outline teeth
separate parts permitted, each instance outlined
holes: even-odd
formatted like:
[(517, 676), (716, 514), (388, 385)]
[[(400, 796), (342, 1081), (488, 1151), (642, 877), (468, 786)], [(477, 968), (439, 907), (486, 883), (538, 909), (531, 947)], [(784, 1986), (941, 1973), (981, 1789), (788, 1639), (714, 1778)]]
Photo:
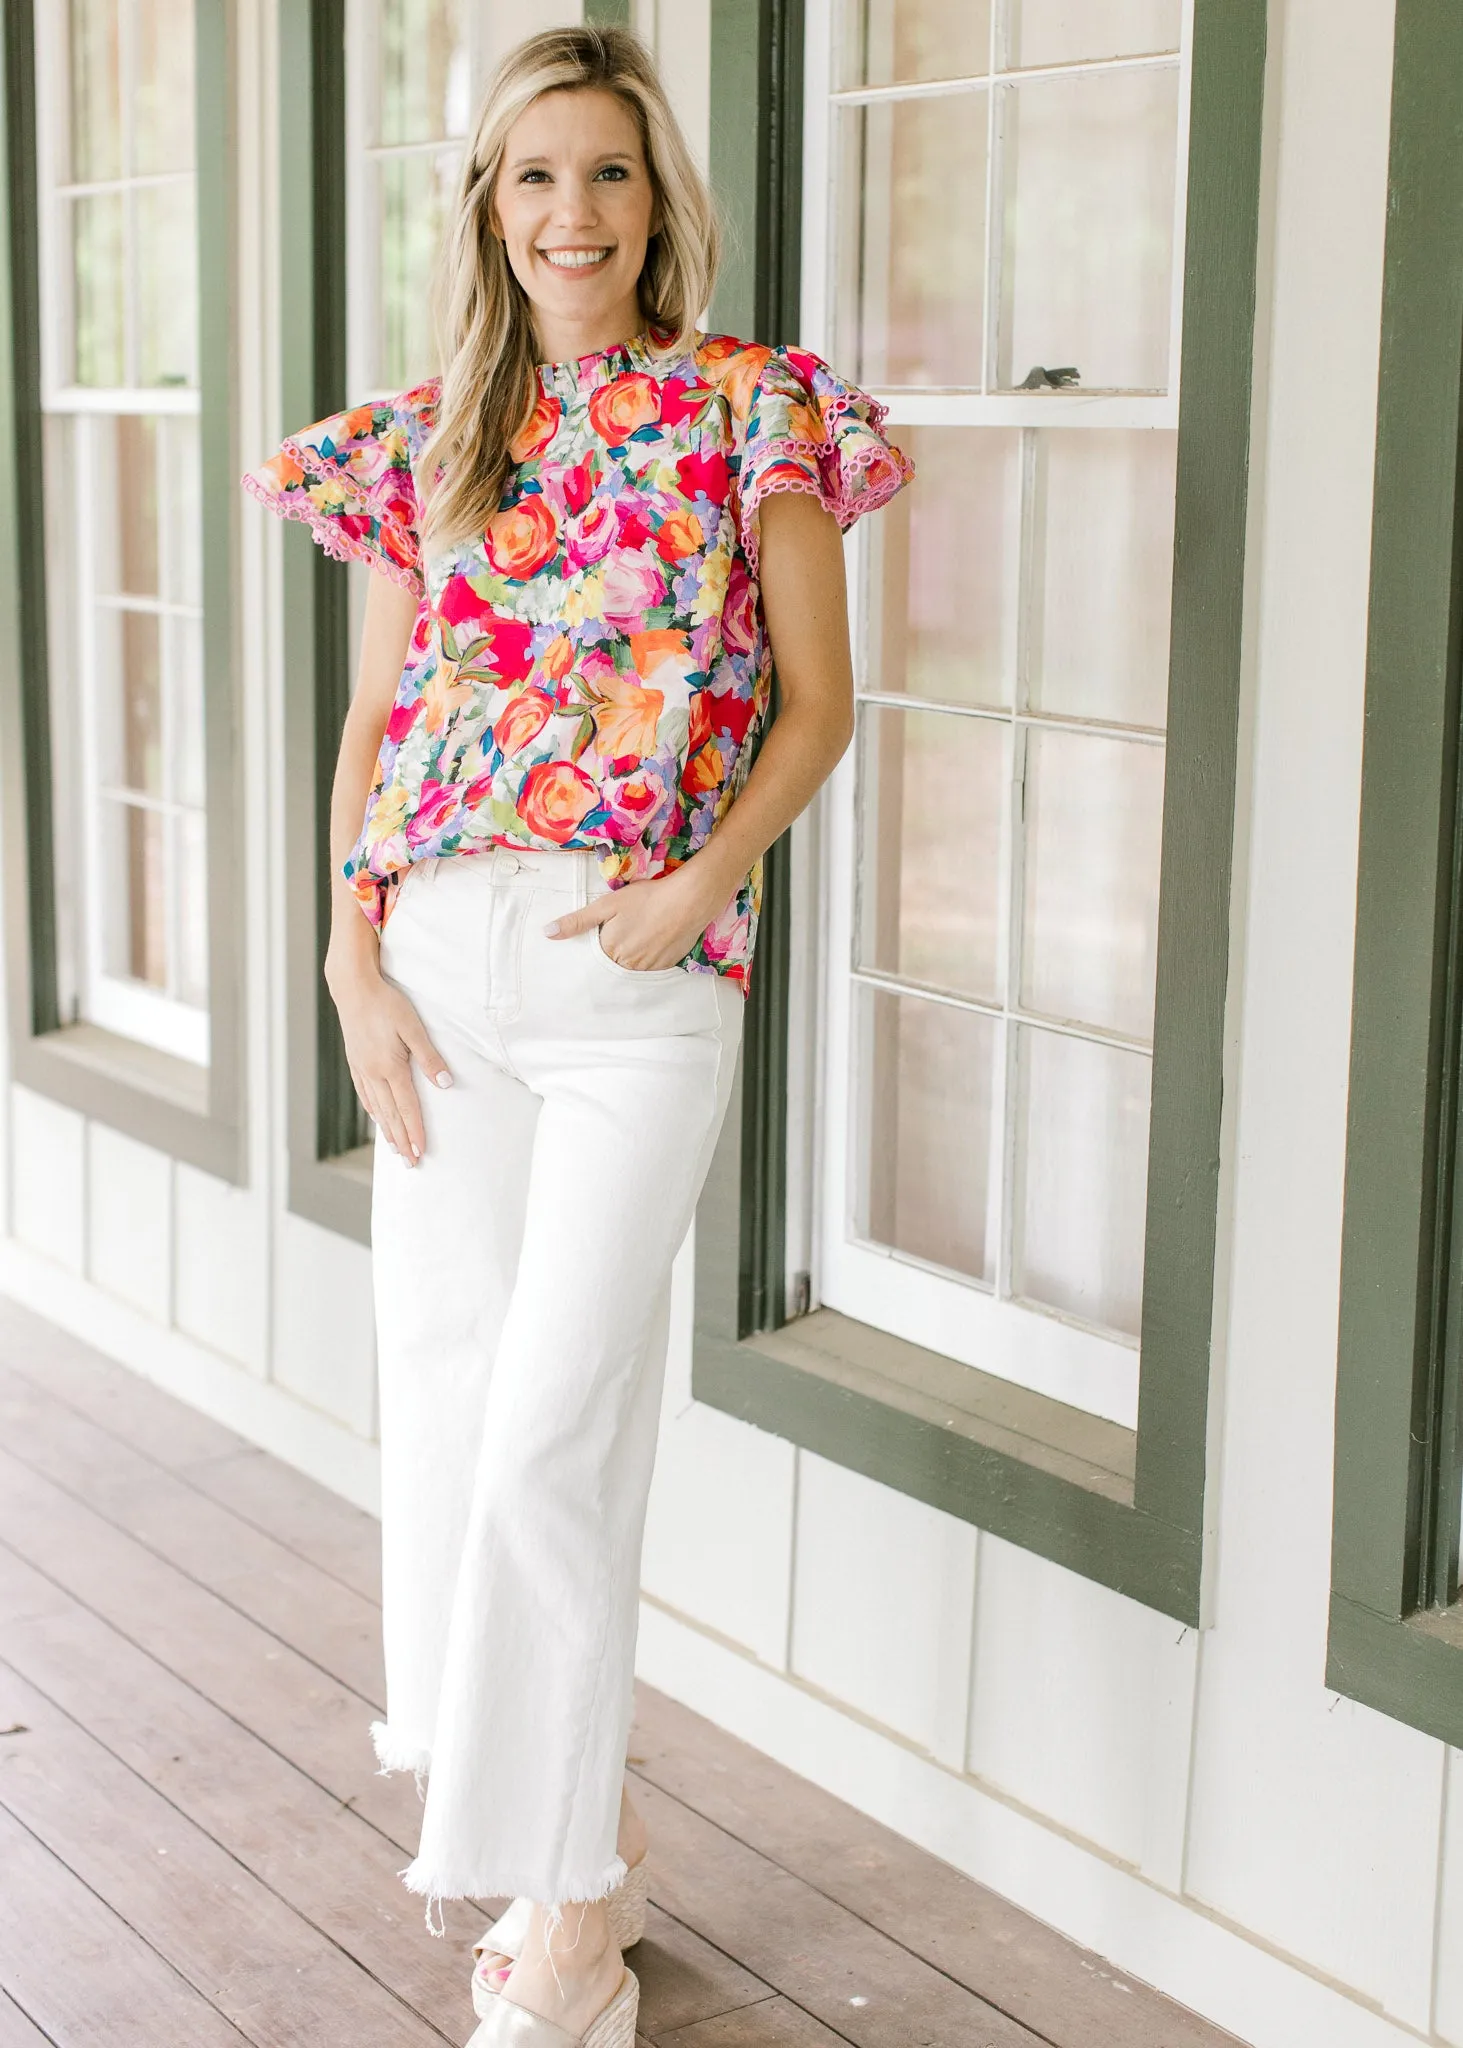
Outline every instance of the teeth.
[(605, 259), (610, 252), (606, 249), (592, 250), (570, 250), (540, 251), (545, 260), (555, 267), (566, 268), (580, 268), (589, 267)]

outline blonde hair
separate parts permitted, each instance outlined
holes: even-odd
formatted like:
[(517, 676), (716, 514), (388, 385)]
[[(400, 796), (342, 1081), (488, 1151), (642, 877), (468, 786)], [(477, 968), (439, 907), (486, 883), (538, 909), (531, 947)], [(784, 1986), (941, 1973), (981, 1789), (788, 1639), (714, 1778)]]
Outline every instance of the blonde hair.
[(600, 89), (617, 95), (636, 117), (656, 205), (657, 229), (650, 239), (639, 283), (640, 313), (667, 351), (691, 342), (700, 312), (710, 300), (720, 249), (720, 235), (711, 196), (685, 141), (645, 45), (627, 28), (586, 26), (554, 29), (529, 37), (505, 56), (487, 90), (463, 167), (456, 205), (440, 254), (434, 290), (434, 313), (443, 378), (437, 425), (419, 460), (418, 488), (425, 507), (423, 539), (440, 545), (482, 533), (498, 505), (511, 464), (509, 450), (536, 400), (539, 354), (530, 305), (492, 226), (494, 193), (509, 131), (528, 106), (546, 92)]

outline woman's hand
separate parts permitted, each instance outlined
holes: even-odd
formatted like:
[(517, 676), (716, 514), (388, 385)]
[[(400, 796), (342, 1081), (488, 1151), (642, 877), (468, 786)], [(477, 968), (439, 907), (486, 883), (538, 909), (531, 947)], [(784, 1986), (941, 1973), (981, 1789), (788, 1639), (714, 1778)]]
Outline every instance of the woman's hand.
[(413, 1064), (437, 1087), (452, 1086), (452, 1077), (408, 997), (376, 969), (367, 968), (327, 977), (340, 1021), (351, 1078), (363, 1106), (397, 1153), (409, 1166), (418, 1163), (425, 1149), (425, 1135)]
[(545, 927), (549, 937), (563, 939), (602, 926), (600, 944), (607, 955), (621, 966), (638, 971), (653, 971), (678, 964), (730, 900), (731, 893), (712, 883), (709, 890), (704, 874), (698, 873), (696, 856), (681, 866), (659, 876), (621, 885)]

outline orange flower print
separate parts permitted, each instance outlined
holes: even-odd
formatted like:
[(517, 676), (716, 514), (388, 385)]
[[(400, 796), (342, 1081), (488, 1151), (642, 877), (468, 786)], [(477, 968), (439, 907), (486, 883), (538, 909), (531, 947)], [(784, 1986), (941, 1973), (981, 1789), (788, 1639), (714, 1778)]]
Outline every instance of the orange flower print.
[(263, 465), (265, 473), (277, 483), (278, 490), (287, 491), (302, 484), (307, 476), (304, 468), (288, 450), (283, 450)]
[(352, 410), (345, 415), (341, 423), (341, 439), (346, 440), (354, 440), (370, 433), (374, 423), (375, 412), (373, 406), (365, 405)]
[(659, 386), (655, 379), (644, 373), (628, 373), (598, 388), (591, 395), (588, 407), (589, 420), (594, 432), (611, 446), (622, 445), (635, 430), (659, 419)]
[(634, 677), (611, 672), (585, 679), (585, 691), (595, 724), (597, 750), (602, 760), (609, 761), (628, 758), (638, 761), (654, 753), (660, 716), (666, 702), (662, 691), (645, 687)]
[(788, 407), (787, 428), (789, 437), (798, 441), (821, 445), (827, 442), (827, 430), (821, 414), (814, 409), (802, 404), (793, 404)]
[(735, 416), (744, 418), (749, 410), (753, 391), (772, 352), (763, 345), (752, 345), (738, 351), (710, 372), (727, 399)]
[(686, 632), (671, 628), (658, 628), (629, 635), (632, 657), (637, 673), (643, 678), (649, 678), (667, 659), (674, 660), (682, 673), (688, 673), (695, 665), (690, 653), (690, 637)]
[(705, 535), (696, 513), (686, 510), (672, 514), (664, 520), (655, 537), (657, 551), (665, 562), (675, 562), (694, 554), (705, 545)]
[(573, 666), (575, 653), (574, 642), (567, 634), (560, 633), (549, 644), (540, 658), (541, 671), (554, 681), (560, 680)]
[(551, 560), (558, 549), (558, 523), (552, 508), (541, 495), (531, 495), (506, 510), (497, 513), (489, 520), (484, 543), (490, 565), (500, 574), (519, 581), (526, 581)]
[(682, 788), (694, 796), (704, 796), (719, 791), (723, 780), (723, 765), (718, 747), (714, 739), (704, 744), (688, 761), (682, 775)]
[(493, 726), (493, 738), (506, 759), (522, 749), (540, 732), (552, 713), (552, 701), (540, 691), (528, 689), (513, 698)]
[(509, 454), (514, 463), (523, 463), (543, 453), (553, 439), (563, 411), (559, 398), (540, 391), (533, 406), (518, 433), (509, 445)]
[(553, 761), (536, 764), (527, 771), (518, 795), (516, 811), (533, 834), (559, 845), (567, 843), (574, 835), (581, 820), (594, 807), (598, 796), (596, 784), (582, 769), (567, 761)]

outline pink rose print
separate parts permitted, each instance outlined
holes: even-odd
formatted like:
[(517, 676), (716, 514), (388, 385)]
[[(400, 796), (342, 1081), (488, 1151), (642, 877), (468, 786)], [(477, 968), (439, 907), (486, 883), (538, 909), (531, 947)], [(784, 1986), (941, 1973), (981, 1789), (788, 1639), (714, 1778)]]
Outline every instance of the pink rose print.
[(636, 631), (641, 625), (645, 614), (664, 599), (665, 583), (659, 568), (641, 554), (618, 551), (611, 557), (604, 576), (604, 617), (609, 624), (624, 632)]
[(608, 498), (599, 498), (590, 502), (586, 508), (568, 522), (565, 534), (566, 561), (571, 571), (592, 565), (606, 555), (615, 541), (619, 528), (613, 504)]
[(515, 809), (533, 834), (561, 845), (572, 839), (582, 818), (595, 806), (598, 794), (595, 783), (582, 769), (567, 761), (551, 761), (529, 767), (521, 788)]

